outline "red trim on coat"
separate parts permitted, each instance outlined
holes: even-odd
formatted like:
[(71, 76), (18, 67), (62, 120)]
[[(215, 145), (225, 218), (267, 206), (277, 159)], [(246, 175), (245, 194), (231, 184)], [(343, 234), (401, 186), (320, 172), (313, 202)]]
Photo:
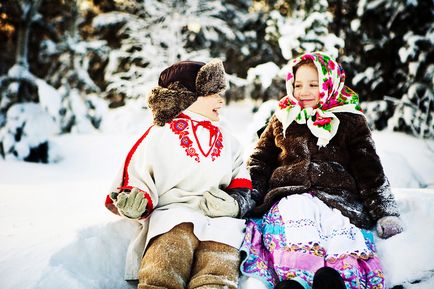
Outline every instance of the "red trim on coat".
[(128, 167), (132, 158), (133, 154), (134, 154), (138, 147), (148, 134), (151, 129), (153, 126), (152, 124), (147, 131), (146, 131), (142, 137), (140, 137), (138, 141), (137, 141), (129, 152), (125, 161), (124, 166), (123, 174), (122, 185), (121, 187), (128, 186), (129, 177), (128, 172)]
[(251, 180), (250, 179), (240, 178), (237, 178), (233, 179), (226, 189), (241, 188), (247, 188), (251, 190), (253, 189)]
[[(138, 147), (141, 143), (146, 137), (153, 126), (152, 124), (148, 129), (138, 140), (131, 149), (128, 154), (125, 161), (124, 165), (122, 181), (122, 185), (116, 189), (121, 190), (130, 190), (134, 187), (128, 185), (129, 179), (128, 171), (128, 167), (134, 154)], [(144, 194), (144, 195), (148, 202), (147, 205), (147, 212), (144, 216), (148, 216), (152, 211), (154, 207), (151, 197), (148, 193), (141, 190)], [(109, 195), (107, 195), (105, 205), (108, 209), (114, 213), (120, 215), (117, 209)]]

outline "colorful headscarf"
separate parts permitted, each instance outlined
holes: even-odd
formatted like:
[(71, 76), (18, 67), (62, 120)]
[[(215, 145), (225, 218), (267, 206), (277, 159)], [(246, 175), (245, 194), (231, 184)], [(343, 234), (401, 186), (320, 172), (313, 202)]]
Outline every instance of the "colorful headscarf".
[[(287, 128), (294, 120), (300, 124), (306, 124), (310, 130), (318, 139), (317, 145), (320, 147), (325, 147), (336, 133), (339, 125), (339, 120), (334, 113), (343, 112), (348, 112), (358, 114), (363, 114), (359, 105), (359, 98), (357, 94), (348, 87), (344, 85), (345, 77), (345, 73), (341, 65), (328, 55), (322, 52), (307, 53), (290, 61), (289, 66), (290, 71), (287, 76), (286, 83), (287, 95), (280, 100), (275, 114), (278, 120), (282, 123), (284, 135)], [(294, 97), (293, 88), (295, 75), (293, 69), (301, 60), (311, 59), (318, 71), (319, 77), (319, 87), (320, 97), (319, 104), (315, 107), (303, 108), (301, 103)]]

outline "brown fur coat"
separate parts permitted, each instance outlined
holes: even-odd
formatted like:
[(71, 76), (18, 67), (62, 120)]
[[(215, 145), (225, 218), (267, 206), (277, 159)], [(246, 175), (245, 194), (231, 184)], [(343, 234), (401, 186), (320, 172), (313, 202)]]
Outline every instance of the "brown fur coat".
[(319, 148), (316, 143), (317, 139), (310, 131), (306, 125), (293, 122), (286, 131), (286, 138), (283, 137), (281, 124), (274, 115), (261, 136), (253, 153), (248, 161), (248, 165), (251, 175), (254, 187), (258, 192), (257, 206), (254, 210), (254, 214), (263, 214), (277, 201), (288, 195), (312, 192), (321, 200), (330, 207), (338, 209), (355, 225), (361, 228), (371, 228), (380, 217), (387, 216), (399, 216), (397, 205), (391, 192), (389, 182), (385, 175), (374, 145), (369, 128), (363, 116), (347, 113), (339, 113), (340, 125), (337, 133), (326, 147)]

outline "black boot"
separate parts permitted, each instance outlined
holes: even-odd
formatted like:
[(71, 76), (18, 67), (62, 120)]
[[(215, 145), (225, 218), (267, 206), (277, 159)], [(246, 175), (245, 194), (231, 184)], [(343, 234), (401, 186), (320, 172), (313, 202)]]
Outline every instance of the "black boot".
[(323, 267), (316, 271), (316, 272), (314, 276), (312, 289), (346, 289), (346, 287), (343, 279), (338, 272), (334, 269), (330, 267)]
[(304, 289), (304, 287), (298, 282), (294, 280), (282, 280), (284, 281), (280, 281), (274, 288), (275, 289)]

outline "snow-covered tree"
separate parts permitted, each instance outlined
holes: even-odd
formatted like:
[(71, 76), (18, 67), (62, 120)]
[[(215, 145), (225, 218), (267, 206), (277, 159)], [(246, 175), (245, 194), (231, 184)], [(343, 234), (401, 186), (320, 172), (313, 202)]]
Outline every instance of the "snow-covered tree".
[(3, 8), (9, 11), (13, 14), (17, 14), (17, 23), (19, 27), (17, 34), (17, 39), (15, 59), (15, 64), (9, 69), (8, 74), (0, 77), (0, 153), (3, 158), (15, 158), (25, 160), (47, 162), (49, 153), (48, 138), (56, 131), (51, 129), (40, 129), (33, 134), (35, 126), (41, 122), (50, 127), (55, 126), (55, 119), (51, 118), (48, 112), (38, 105), (39, 99), (39, 94), (38, 79), (29, 71), (28, 54), (29, 37), (32, 24), (40, 20), (42, 16), (37, 12), (42, 1), (21, 0), (13, 3), (9, 2)]
[[(82, 100), (79, 92), (82, 87), (87, 88), (86, 92), (99, 92), (98, 88), (88, 76), (86, 58), (82, 57), (87, 47), (93, 45), (77, 41), (77, 34), (72, 30), (71, 37), (66, 37), (66, 40), (56, 44), (49, 40), (44, 41), (45, 49), (34, 49), (32, 36), (30, 32), (34, 25), (40, 29), (45, 28), (48, 35), (52, 35), (54, 30), (43, 20), (44, 16), (39, 11), (44, 11), (45, 5), (53, 4), (52, 2), (29, 0), (7, 2), (2, 8), (16, 19), (16, 48), (15, 63), (8, 71), (7, 75), (0, 76), (0, 152), (3, 157), (38, 162), (46, 162), (54, 160), (57, 153), (51, 150), (50, 138), (56, 134), (72, 130), (85, 131), (93, 129), (99, 125), (100, 112), (105, 107), (101, 100), (95, 97)], [(38, 77), (43, 69), (38, 69), (46, 63), (40, 61), (40, 67), (29, 65), (29, 44), (31, 39), (33, 51), (41, 51), (39, 60), (52, 55), (62, 47), (67, 47), (62, 51), (67, 51), (70, 57), (64, 62), (47, 62), (57, 67), (53, 71), (48, 70), (47, 81)], [(75, 2), (70, 4), (75, 8)]]
[[(248, 79), (252, 80), (249, 85), (249, 90), (254, 100), (259, 98), (265, 101), (269, 99), (277, 99), (281, 97), (285, 94), (285, 90), (284, 77), (286, 69), (286, 64), (288, 60), (302, 53), (320, 50), (327, 51), (334, 57), (338, 57), (340, 49), (344, 48), (344, 41), (329, 30), (333, 19), (333, 14), (328, 11), (328, 4), (326, 0), (321, 0), (308, 3), (288, 2), (284, 9), (291, 17), (284, 15), (278, 10), (272, 10), (269, 14), (267, 24), (265, 40), (271, 43), (275, 43), (281, 48), (278, 52), (284, 60), (279, 63), (281, 71), (270, 72), (269, 67), (262, 64), (249, 71), (251, 74)], [(272, 5), (280, 5), (278, 2)]]
[(106, 91), (108, 97), (114, 102), (122, 103), (126, 99), (136, 99), (143, 96), (154, 86), (160, 72), (167, 66), (180, 60), (191, 59), (206, 61), (213, 57), (222, 57), (220, 53), (211, 54), (210, 47), (213, 41), (218, 42), (222, 34), (228, 39), (233, 39), (235, 35), (231, 27), (220, 16), (226, 9), (221, 2), (200, 0), (188, 1), (167, 1), (145, 0), (135, 4), (135, 8), (130, 7), (129, 11), (112, 11), (97, 15), (92, 21), (92, 25), (95, 30), (95, 35), (100, 35), (102, 39), (106, 40), (110, 48), (107, 64), (104, 73), (104, 78), (107, 84)]
[(39, 61), (48, 66), (47, 74), (46, 78), (49, 84), (58, 89), (61, 99), (59, 114), (60, 122), (60, 129), (62, 133), (73, 131), (82, 132), (86, 132), (91, 131), (98, 127), (101, 121), (103, 110), (106, 105), (101, 98), (95, 97), (102, 92), (102, 90), (91, 75), (95, 68), (102, 66), (107, 59), (106, 56), (108, 52), (105, 41), (99, 40), (85, 40), (81, 37), (78, 27), (83, 20), (83, 16), (79, 10), (79, 5), (82, 1), (70, 2), (70, 20), (66, 23), (65, 32), (59, 36), (59, 40), (55, 42), (50, 39), (42, 40), (40, 50)]
[[(417, 136), (428, 137), (434, 136), (433, 109), (433, 78), (434, 74), (433, 63), (434, 51), (433, 47), (434, 11), (434, 1), (404, 1), (382, 0), (375, 1), (357, 0), (353, 1), (331, 0), (325, 1), (285, 1), (286, 16), (276, 10), (270, 12), (267, 39), (272, 41), (277, 39), (282, 50), (282, 55), (287, 59), (305, 51), (326, 50), (341, 62), (347, 73), (347, 81), (359, 94), (372, 128), (381, 129), (388, 127), (393, 130), (404, 131)], [(264, 7), (281, 7), (280, 1), (259, 1), (255, 1)], [(265, 90), (256, 84), (252, 83), (260, 92)]]
[(353, 85), (363, 100), (387, 100), (389, 105), (381, 105), (387, 110), (378, 112), (376, 118), (382, 126), (376, 126), (374, 122), (372, 127), (381, 129), (386, 122), (390, 129), (408, 132), (417, 136), (432, 137), (433, 133), (433, 100), (434, 94), (433, 90), (434, 26), (434, 3), (430, 1), (396, 1), (390, 0), (366, 1), (359, 1), (353, 6), (357, 9), (348, 14), (350, 25), (342, 26), (342, 33), (346, 35), (345, 51), (343, 61)]

